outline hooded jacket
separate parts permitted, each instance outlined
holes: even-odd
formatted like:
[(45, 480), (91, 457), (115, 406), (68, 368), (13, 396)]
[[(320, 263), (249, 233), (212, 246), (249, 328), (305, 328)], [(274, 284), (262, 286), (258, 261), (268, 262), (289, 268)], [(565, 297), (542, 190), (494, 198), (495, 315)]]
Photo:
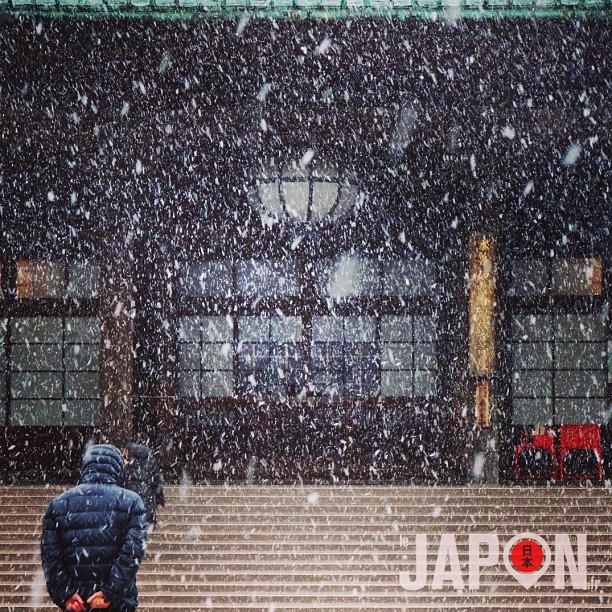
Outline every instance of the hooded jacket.
[(104, 444), (90, 446), (84, 454), (80, 475), (80, 483), (51, 501), (44, 516), (41, 543), (42, 564), (49, 595), (55, 604), (63, 609), (65, 603), (75, 592), (85, 601), (96, 591), (101, 591), (113, 606), (137, 606), (136, 574), (144, 554), (146, 531), (146, 517), (144, 504), (138, 495), (124, 488), (125, 472), (122, 454), (116, 447)]
[(148, 523), (156, 523), (156, 508), (165, 504), (163, 488), (163, 481), (159, 464), (152, 450), (146, 444), (133, 443), (128, 446), (128, 458), (126, 488), (136, 492), (142, 499), (145, 505)]

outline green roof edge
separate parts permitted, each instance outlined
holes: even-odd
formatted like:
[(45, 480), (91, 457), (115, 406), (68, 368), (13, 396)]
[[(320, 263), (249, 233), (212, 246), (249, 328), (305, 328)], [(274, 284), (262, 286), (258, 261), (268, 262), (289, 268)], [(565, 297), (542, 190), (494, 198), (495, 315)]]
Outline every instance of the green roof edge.
[(478, 2), (462, 0), (458, 5), (445, 5), (441, 2), (431, 2), (427, 5), (399, 7), (393, 5), (393, 0), (383, 2), (376, 0), (376, 5), (372, 6), (371, 0), (364, 0), (361, 6), (347, 7), (347, 0), (338, 1), (338, 6), (303, 6), (305, 0), (293, 0), (293, 5), (253, 7), (249, 0), (240, 5), (234, 0), (232, 5), (223, 0), (212, 6), (180, 6), (178, 0), (173, 4), (168, 3), (164, 6), (157, 6), (153, 3), (141, 6), (110, 6), (105, 3), (100, 6), (82, 6), (71, 0), (69, 6), (57, 0), (53, 3), (46, 1), (44, 5), (28, 4), (20, 0), (17, 7), (13, 1), (0, 1), (0, 17), (32, 16), (53, 18), (96, 19), (119, 18), (133, 19), (146, 18), (157, 20), (220, 19), (258, 18), (289, 19), (310, 19), (333, 20), (355, 18), (390, 18), (405, 19), (412, 18), (449, 20), (501, 18), (581, 18), (608, 18), (612, 16), (612, 0), (589, 2), (583, 0), (573, 3), (557, 1), (546, 6), (537, 6), (533, 0), (530, 6), (518, 6), (518, 2), (509, 1), (502, 5), (498, 0), (492, 5), (490, 1)]

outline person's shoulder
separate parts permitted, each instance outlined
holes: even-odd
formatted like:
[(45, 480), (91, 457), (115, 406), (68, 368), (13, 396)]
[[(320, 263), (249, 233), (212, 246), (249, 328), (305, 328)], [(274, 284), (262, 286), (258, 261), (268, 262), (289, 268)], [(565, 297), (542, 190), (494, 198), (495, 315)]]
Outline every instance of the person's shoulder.
[(48, 505), (48, 509), (53, 510), (61, 508), (67, 505), (73, 497), (82, 495), (81, 489), (81, 485), (76, 485), (60, 493), (54, 497), (50, 500)]
[(82, 491), (83, 485), (79, 484), (74, 486), (73, 486), (60, 493), (50, 501), (55, 502), (61, 502), (70, 498), (77, 495), (82, 495)]
[(127, 503), (131, 506), (140, 507), (144, 508), (144, 503), (141, 498), (139, 494), (127, 488), (122, 488), (121, 494), (126, 503)]

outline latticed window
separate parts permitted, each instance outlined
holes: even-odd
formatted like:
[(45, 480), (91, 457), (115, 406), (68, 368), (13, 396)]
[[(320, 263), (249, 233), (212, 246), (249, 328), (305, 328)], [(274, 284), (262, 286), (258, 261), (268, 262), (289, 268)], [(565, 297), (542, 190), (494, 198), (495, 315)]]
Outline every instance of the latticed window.
[(429, 397), (436, 396), (437, 369), (436, 344), (437, 332), (437, 322), (435, 316), (416, 315), (418, 316), (382, 316), (381, 321), (381, 396)]
[(39, 317), (16, 317), (9, 321), (10, 347), (11, 425), (96, 425), (99, 421), (99, 361), (100, 325), (98, 317)]
[(239, 318), (239, 329), (238, 358), (240, 377), (239, 391), (246, 395), (265, 395), (277, 397), (297, 396), (303, 386), (302, 377), (303, 361), (301, 353), (302, 347), (303, 328), (301, 318), (294, 316), (245, 316)]
[(204, 397), (227, 397), (234, 395), (233, 362), (234, 349), (233, 342), (233, 321), (228, 317), (214, 316), (181, 317), (179, 324), (179, 396), (198, 399)]
[(512, 379), (514, 422), (518, 424), (603, 422), (606, 414), (607, 350), (604, 318), (600, 315), (543, 314), (515, 316), (513, 320), (513, 364)]
[[(334, 398), (400, 397), (427, 398), (436, 396), (438, 375), (437, 350), (437, 317), (433, 314), (360, 314), (359, 299), (386, 300), (385, 309), (405, 311), (411, 298), (419, 298), (421, 310), (435, 296), (437, 268), (434, 263), (423, 259), (382, 261), (347, 252), (333, 259), (319, 260), (301, 269), (293, 260), (215, 260), (187, 264), (180, 280), (181, 292), (189, 307), (206, 309), (206, 315), (182, 317), (179, 322), (178, 342), (179, 356), (179, 396), (187, 398), (250, 396), (263, 397), (302, 397), (309, 394)], [(320, 314), (300, 302), (304, 287), (309, 287), (309, 294), (325, 299), (328, 305), (341, 304), (343, 315)], [(237, 300), (241, 308), (252, 305), (255, 312), (230, 317), (210, 314), (219, 307), (208, 300), (200, 303), (192, 298), (218, 297), (227, 313), (232, 311), (231, 301)], [(271, 298), (288, 305), (293, 314), (282, 315), (280, 309), (261, 313), (260, 298)]]
[(379, 360), (377, 352), (376, 321), (374, 317), (339, 317), (324, 316), (312, 318), (312, 345), (311, 352), (314, 388), (316, 394), (354, 398), (377, 396), (379, 392)]
[[(13, 302), (13, 316), (4, 320), (0, 340), (0, 364), (3, 374), (0, 384), (0, 400), (4, 417), (11, 426), (93, 426), (99, 424), (101, 403), (99, 385), (100, 324), (98, 316), (93, 316), (100, 286), (100, 268), (95, 260), (54, 261), (21, 259), (15, 262), (15, 291), (9, 295)], [(47, 306), (40, 306), (46, 300), (53, 300), (53, 314), (46, 314)]]
[[(554, 424), (606, 422), (606, 397), (608, 377), (608, 348), (606, 327), (607, 307), (601, 302), (602, 284), (602, 263), (596, 258), (557, 260), (518, 260), (513, 262), (511, 294), (517, 298), (518, 311), (513, 315), (511, 338), (513, 423), (518, 424)], [(537, 305), (542, 298), (546, 298), (546, 304), (531, 306), (533, 299)], [(582, 300), (581, 306), (571, 307), (578, 299)]]
[(91, 299), (97, 297), (99, 292), (100, 272), (98, 264), (93, 261), (75, 261), (71, 262), (32, 260), (19, 260), (17, 264), (16, 277), (16, 298), (21, 299), (79, 298)]

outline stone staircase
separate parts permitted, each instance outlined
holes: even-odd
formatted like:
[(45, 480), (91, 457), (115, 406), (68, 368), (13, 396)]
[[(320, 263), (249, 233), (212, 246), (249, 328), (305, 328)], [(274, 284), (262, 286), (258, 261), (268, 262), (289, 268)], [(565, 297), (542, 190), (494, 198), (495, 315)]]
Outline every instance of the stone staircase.
[[(466, 487), (188, 486), (166, 488), (167, 506), (160, 514), (160, 524), (149, 540), (146, 560), (139, 574), (141, 612), (181, 610), (365, 610), (612, 610), (612, 565), (611, 492), (607, 488), (470, 486)], [(55, 610), (46, 596), (38, 552), (41, 517), (47, 502), (61, 488), (0, 486), (0, 611)], [(504, 563), (506, 545), (516, 535), (528, 532), (541, 537), (550, 549), (550, 565), (531, 589), (521, 585)], [(418, 534), (427, 534), (426, 562), (416, 567)], [(580, 556), (578, 540), (586, 535), (586, 559)], [(514, 571), (520, 579), (526, 574)]]

